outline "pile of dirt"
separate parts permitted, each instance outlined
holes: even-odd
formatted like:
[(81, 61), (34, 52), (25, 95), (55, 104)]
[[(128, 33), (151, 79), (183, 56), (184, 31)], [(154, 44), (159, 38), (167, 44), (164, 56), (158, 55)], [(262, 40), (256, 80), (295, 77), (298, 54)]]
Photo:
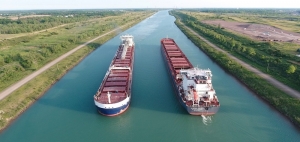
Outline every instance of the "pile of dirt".
[(300, 34), (298, 33), (286, 31), (278, 28), (267, 25), (259, 24), (248, 23), (236, 22), (227, 21), (219, 20), (207, 20), (202, 22), (214, 25), (219, 25), (223, 28), (231, 30), (246, 35), (251, 38), (254, 39), (265, 41), (275, 41), (292, 42), (300, 44)]

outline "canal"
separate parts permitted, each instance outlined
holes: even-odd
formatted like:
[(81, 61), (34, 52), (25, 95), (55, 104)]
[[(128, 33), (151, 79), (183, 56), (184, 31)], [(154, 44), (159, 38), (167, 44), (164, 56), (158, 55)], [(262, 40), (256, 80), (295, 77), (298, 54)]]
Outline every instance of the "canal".
[[(300, 141), (300, 132), (288, 121), (280, 114), (265, 103), (233, 77), (224, 71), (192, 43), (174, 24), (175, 18), (169, 15), (167, 11), (159, 11), (159, 12), (127, 30), (107, 42), (90, 54), (60, 80), (55, 84), (38, 100), (6, 129), (0, 135), (0, 142), (14, 142), (18, 141), (27, 142), (44, 141), (42, 142), (65, 141), (79, 142), (86, 141), (128, 141), (132, 142), (137, 141), (204, 141), (208, 142), (213, 141), (221, 141), (225, 142), (240, 141)], [(169, 77), (160, 50), (160, 39), (166, 37), (173, 38), (195, 67), (211, 69), (213, 76), (213, 85), (216, 91), (221, 104), (219, 112), (215, 115), (211, 117), (191, 116), (183, 108), (175, 97)], [(132, 97), (131, 104), (128, 110), (121, 115), (114, 117), (106, 117), (97, 113), (93, 100), (93, 96), (98, 88), (118, 47), (120, 41), (119, 36), (124, 34), (132, 34), (135, 38), (135, 60), (133, 76)]]

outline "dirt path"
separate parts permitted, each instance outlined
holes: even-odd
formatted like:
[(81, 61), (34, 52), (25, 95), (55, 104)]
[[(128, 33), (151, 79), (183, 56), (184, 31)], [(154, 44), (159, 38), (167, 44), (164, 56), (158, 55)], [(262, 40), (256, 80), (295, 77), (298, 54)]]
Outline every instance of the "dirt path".
[(188, 27), (181, 23), (183, 25), (194, 34), (198, 36), (200, 39), (204, 41), (209, 45), (217, 50), (222, 52), (234, 60), (239, 63), (244, 67), (256, 74), (268, 81), (271, 84), (275, 86), (281, 90), (285, 92), (291, 96), (296, 98), (300, 99), (300, 93), (297, 91), (291, 88), (276, 80), (270, 76), (249, 65), (246, 63), (235, 57), (218, 47), (210, 42), (204, 38)]
[[(4, 91), (0, 93), (0, 100), (1, 100), (20, 87), (26, 83), (40, 74), (49, 68), (57, 63), (75, 52), (81, 48), (94, 41), (102, 37), (115, 31), (119, 30), (120, 29), (115, 29), (113, 30), (108, 32), (93, 39), (81, 45), (80, 45), (66, 53), (47, 64), (38, 70), (34, 72), (28, 76), (24, 78), (18, 82), (5, 89)], [(121, 28), (125, 26), (127, 26), (126, 25), (119, 27)]]

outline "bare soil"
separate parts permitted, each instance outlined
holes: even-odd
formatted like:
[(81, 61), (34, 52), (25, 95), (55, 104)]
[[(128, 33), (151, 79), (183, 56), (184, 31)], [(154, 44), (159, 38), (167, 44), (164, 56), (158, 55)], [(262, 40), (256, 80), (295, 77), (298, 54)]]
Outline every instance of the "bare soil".
[(300, 92), (297, 91), (282, 83), (278, 81), (272, 77), (267, 74), (266, 74), (255, 68), (243, 61), (235, 57), (227, 52), (223, 50), (206, 39), (198, 34), (194, 31), (182, 23), (184, 26), (186, 28), (192, 32), (194, 34), (198, 36), (198, 37), (209, 45), (217, 50), (222, 52), (232, 59), (239, 63), (240, 64), (244, 67), (256, 74), (262, 78), (266, 80), (271, 84), (275, 86), (279, 89), (285, 92), (291, 96), (296, 98), (300, 99)]
[(300, 44), (300, 34), (298, 33), (287, 31), (271, 26), (267, 25), (250, 23), (234, 22), (230, 21), (216, 20), (207, 20), (202, 22), (214, 25), (220, 25), (220, 27), (234, 31), (245, 35), (253, 39), (264, 41), (276, 41), (281, 42), (279, 41), (286, 42), (291, 42), (295, 43)]

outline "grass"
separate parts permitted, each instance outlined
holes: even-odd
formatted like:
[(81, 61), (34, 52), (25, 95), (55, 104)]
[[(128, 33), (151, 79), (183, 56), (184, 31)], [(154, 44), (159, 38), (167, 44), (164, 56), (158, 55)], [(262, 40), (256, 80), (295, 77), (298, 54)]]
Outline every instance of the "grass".
[(300, 32), (299, 25), (298, 27), (299, 22), (295, 21), (290, 21), (282, 19), (274, 19), (264, 18), (260, 16), (250, 14), (244, 15), (242, 14), (230, 15), (230, 18), (224, 18), (229, 16), (227, 14), (223, 14), (222, 17), (223, 17), (222, 19), (226, 21), (230, 21), (233, 20), (239, 22), (250, 22), (267, 25), (271, 25), (278, 28), (289, 31), (294, 32)]
[[(84, 35), (84, 37), (80, 40), (70, 44), (68, 42), (67, 48), (63, 48), (59, 53), (51, 54), (51, 56), (40, 59), (36, 59), (34, 66), (29, 69), (19, 72), (14, 71), (13, 75), (8, 80), (0, 81), (0, 92), (6, 88), (19, 80), (29, 74), (38, 69), (47, 63), (51, 61), (75, 47), (81, 43), (87, 40), (91, 39), (97, 35), (102, 34), (115, 28), (112, 22), (117, 26), (139, 21), (146, 17), (147, 17), (154, 13), (150, 11), (146, 12), (141, 12), (134, 12), (126, 13), (122, 15), (100, 18), (92, 19), (88, 21), (74, 23), (61, 27), (53, 29), (43, 32), (36, 34), (29, 34), (29, 35), (0, 42), (0, 56), (7, 55), (15, 56), (19, 53), (28, 53), (32, 52), (37, 53), (42, 49), (42, 46), (46, 46), (57, 45), (64, 43), (70, 39), (77, 38)], [(6, 63), (3, 67), (12, 66), (9, 64), (17, 64), (15, 63)], [(100, 34), (93, 34), (94, 31), (98, 31)], [(128, 17), (127, 21), (123, 21), (124, 17)], [(0, 78), (1, 76), (1, 67), (0, 69)], [(13, 70), (14, 67), (9, 67)]]
[(26, 35), (28, 34), (23, 34), (25, 33), (21, 34), (0, 34), (0, 41), (7, 39), (9, 39), (22, 36)]
[(59, 25), (55, 27), (50, 28), (39, 31), (37, 31), (29, 33), (11, 34), (0, 34), (0, 41), (6, 40), (7, 39), (11, 39), (25, 36), (29, 36), (41, 33), (42, 32), (52, 31), (52, 30), (56, 29), (61, 30), (66, 28), (66, 27), (75, 25), (79, 27), (81, 27), (81, 29), (77, 28), (79, 29), (74, 30), (72, 30), (77, 32), (81, 30), (82, 31), (84, 31), (86, 26), (93, 24), (97, 24), (106, 23), (108, 21), (115, 21), (113, 20), (122, 18), (121, 19), (125, 16), (136, 16), (137, 13), (132, 13), (132, 15), (129, 14), (131, 13), (125, 13), (119, 16), (111, 16), (99, 18), (96, 18), (85, 21), (72, 23), (65, 24)]
[[(40, 97), (57, 81), (66, 73), (72, 68), (80, 62), (84, 57), (90, 53), (95, 49), (119, 33), (112, 33), (107, 35), (82, 48), (60, 62), (58, 63), (60, 67), (58, 70), (57, 65), (55, 65), (18, 89), (2, 100), (0, 102), (0, 131), (7, 127), (9, 123), (24, 111), (33, 103)], [(154, 13), (148, 13), (144, 15), (138, 20), (133, 21), (129, 24), (121, 29), (122, 30), (128, 29), (128, 28), (153, 14)], [(88, 38), (92, 40), (92, 37)], [(77, 46), (76, 44), (71, 46)], [(105, 31), (106, 32), (109, 30)]]
[[(283, 42), (274, 42), (272, 43), (272, 47), (277, 50), (279, 50), (283, 53), (287, 53), (287, 54), (291, 55), (291, 57), (285, 56), (287, 57), (280, 57), (280, 58), (267, 52), (265, 52), (269, 49), (265, 46), (266, 42), (257, 41), (251, 40), (244, 35), (240, 34), (237, 34), (237, 32), (233, 32), (229, 30), (225, 29), (223, 33), (222, 34), (235, 39), (241, 42), (246, 46), (253, 48), (256, 48), (256, 51), (257, 55), (263, 55), (268, 56), (274, 58), (280, 59), (282, 63), (291, 63), (294, 65), (298, 65), (296, 72), (292, 75), (295, 75), (291, 77), (292, 74), (285, 74), (285, 69), (283, 68), (283, 64), (279, 64), (282, 66), (280, 67), (273, 64), (270, 67), (268, 72), (266, 63), (264, 63), (258, 60), (253, 60), (253, 58), (250, 60), (246, 53), (242, 53), (240, 52), (238, 53), (234, 51), (230, 51), (230, 49), (226, 48), (222, 45), (213, 39), (206, 36), (202, 33), (198, 33), (204, 36), (210, 41), (214, 43), (228, 52), (229, 52), (235, 56), (256, 68), (269, 75), (281, 82), (296, 90), (300, 91), (298, 80), (299, 78), (297, 74), (299, 70), (299, 63), (300, 59), (294, 56), (298, 53), (295, 52), (300, 46), (299, 44)], [(189, 12), (184, 12), (187, 13), (189, 16), (194, 17), (194, 13), (190, 14)], [(200, 21), (204, 19), (207, 19), (207, 16), (206, 18), (201, 18), (196, 20)], [(262, 45), (262, 48), (258, 47)]]
[(197, 17), (198, 20), (215, 19), (221, 19), (227, 21), (232, 21), (250, 23), (256, 23), (260, 24), (271, 25), (278, 28), (289, 31), (294, 32), (300, 33), (299, 22), (300, 21), (290, 21), (284, 18), (277, 17), (279, 18), (277, 19), (264, 18), (263, 16), (255, 14), (247, 13), (234, 13), (236, 14), (228, 13), (224, 13), (220, 14), (212, 13), (189, 11), (180, 11), (183, 13), (191, 15), (195, 17)]
[[(0, 101), (0, 106), (2, 114), (0, 116), (0, 129), (2, 129), (13, 119), (18, 115), (24, 111), (31, 104), (36, 100), (61, 77), (71, 68), (77, 64), (81, 59), (93, 50), (93, 49), (88, 47), (84, 47), (62, 61), (58, 63), (62, 68), (61, 67), (58, 71), (56, 65), (53, 66), (49, 69), (40, 75), (21, 87), (7, 97)], [(100, 41), (96, 41), (100, 43), (103, 42), (113, 36), (111, 34)]]
[[(293, 123), (300, 129), (300, 100), (296, 98), (293, 98), (275, 87), (271, 85), (265, 80), (256, 75), (256, 74), (249, 71), (231, 59), (226, 55), (209, 46), (208, 44), (201, 40), (195, 35), (188, 30), (181, 24), (179, 22), (175, 22), (176, 24), (190, 40), (202, 50), (211, 58), (215, 61), (223, 68), (234, 76), (252, 90), (256, 94), (284, 115)], [(230, 64), (227, 63), (230, 61)]]

